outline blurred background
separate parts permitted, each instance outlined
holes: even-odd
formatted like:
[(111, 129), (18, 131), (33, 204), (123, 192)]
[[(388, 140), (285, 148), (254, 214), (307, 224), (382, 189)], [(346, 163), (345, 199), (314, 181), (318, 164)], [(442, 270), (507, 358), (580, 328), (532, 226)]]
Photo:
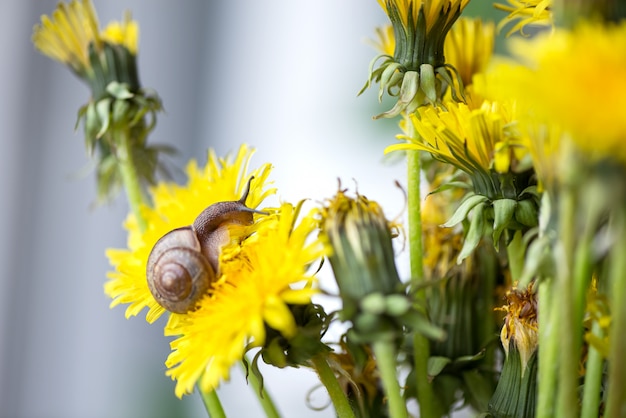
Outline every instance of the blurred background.
[[(104, 254), (105, 248), (126, 246), (126, 234), (121, 225), (128, 209), (123, 195), (108, 206), (95, 207), (95, 177), (84, 149), (82, 130), (74, 131), (77, 109), (88, 100), (89, 90), (66, 67), (37, 53), (29, 38), (41, 15), (52, 13), (57, 1), (20, 2), (3, 0), (4, 19), (0, 29), (0, 142), (0, 263), (0, 417), (150, 417), (207, 416), (197, 393), (179, 400), (173, 394), (174, 383), (165, 374), (164, 362), (169, 352), (169, 339), (163, 336), (164, 318), (149, 326), (142, 315), (126, 321), (123, 306), (110, 310), (103, 288), (109, 266)], [(248, 0), (175, 2), (162, 0), (141, 1), (93, 0), (102, 27), (129, 8), (140, 25), (139, 71), (143, 86), (156, 88), (166, 107), (149, 142), (174, 145), (180, 152), (167, 160), (176, 180), (184, 181), (182, 169), (191, 157), (204, 164), (209, 147), (221, 155), (236, 151), (244, 141), (257, 149), (252, 166), (270, 162), (275, 166), (272, 177), (279, 190), (278, 198), (294, 202), (306, 197), (318, 201), (333, 195), (340, 177), (344, 185), (382, 203), (389, 218), (403, 214), (404, 197), (393, 181), (405, 184), (405, 167), (401, 158), (384, 159), (383, 149), (395, 141), (396, 121), (373, 121), (371, 117), (389, 105), (378, 103), (373, 90), (356, 97), (366, 79), (370, 60), (378, 53), (366, 42), (387, 19), (375, 0)], [(267, 386), (284, 417), (334, 417), (331, 407), (320, 411), (304, 407), (310, 393), (312, 406), (321, 407), (329, 403), (314, 374), (307, 370), (264, 369)], [(219, 392), (228, 417), (255, 417), (263, 414), (240, 369), (235, 368), (230, 382), (221, 385)], [(473, 1), (468, 11), (475, 14), (491, 7), (491, 2)], [(407, 271), (404, 252), (398, 249), (401, 272)], [(332, 291), (334, 285), (323, 275), (322, 286)], [(332, 310), (335, 299), (323, 300)]]

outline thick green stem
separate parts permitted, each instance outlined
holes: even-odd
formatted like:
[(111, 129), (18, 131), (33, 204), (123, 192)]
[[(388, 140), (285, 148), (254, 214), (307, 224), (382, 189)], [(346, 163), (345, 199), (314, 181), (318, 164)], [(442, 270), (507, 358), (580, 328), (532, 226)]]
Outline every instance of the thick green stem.
[[(599, 414), (600, 399), (604, 361), (599, 351), (590, 344), (587, 358), (583, 392), (581, 418), (597, 418)], [(601, 338), (602, 331), (600, 325), (595, 321), (592, 326), (592, 333)]]
[(507, 256), (509, 263), (509, 269), (511, 274), (511, 278), (513, 282), (517, 282), (522, 274), (524, 263), (525, 253), (525, 249), (523, 243), (522, 235), (522, 231), (516, 231), (513, 238), (507, 247)]
[[(421, 307), (425, 306), (426, 296), (424, 289), (418, 290), (423, 283), (423, 254), (421, 208), (421, 167), (419, 151), (407, 151), (407, 161), (408, 171), (407, 175), (408, 191), (408, 212), (410, 260), (411, 284), (416, 304)], [(434, 418), (439, 416), (436, 409), (435, 396), (433, 389), (428, 377), (428, 359), (430, 355), (430, 344), (427, 338), (419, 333), (415, 333), (413, 338), (414, 348), (414, 369), (418, 404), (420, 409), (420, 418)]]
[(130, 208), (136, 219), (138, 225), (141, 231), (145, 230), (147, 226), (146, 222), (142, 215), (140, 210), (141, 206), (144, 202), (144, 196), (141, 189), (141, 186), (137, 170), (133, 157), (130, 133), (128, 129), (120, 129), (113, 132), (116, 137), (115, 142), (118, 146), (116, 154), (118, 161), (120, 172)]
[(401, 391), (396, 372), (396, 352), (393, 341), (388, 341), (382, 340), (373, 343), (373, 349), (378, 369), (380, 373), (384, 391), (387, 399), (389, 410), (389, 416), (392, 418), (407, 418), (408, 416), (405, 403)]
[(226, 416), (218, 396), (215, 390), (208, 392), (204, 392), (200, 390), (203, 402), (210, 418), (226, 418)]
[(611, 251), (610, 260), (611, 316), (610, 343), (608, 363), (609, 367), (607, 386), (608, 390), (605, 417), (626, 417), (626, 358), (624, 354), (626, 349), (626, 256), (626, 208), (622, 208), (621, 212), (615, 220), (614, 228), (616, 241)]
[(539, 282), (538, 289), (538, 306), (539, 342), (538, 344), (539, 356), (537, 404), (536, 413), (536, 418), (546, 418), (554, 416), (554, 402), (556, 395), (556, 386), (558, 369), (557, 364), (558, 353), (560, 345), (558, 339), (558, 334), (556, 326), (556, 316), (558, 312), (557, 305), (553, 305), (554, 288), (553, 279), (549, 278), (544, 278)]
[(575, 218), (576, 212), (576, 202), (575, 191), (566, 186), (562, 193), (559, 208), (558, 232), (559, 242), (555, 249), (557, 262), (556, 293), (554, 293), (552, 302), (558, 307), (558, 319), (557, 323), (558, 331), (552, 334), (552, 338), (556, 338), (560, 346), (558, 358), (558, 384), (556, 417), (567, 417), (578, 416), (578, 371), (580, 356), (579, 345), (575, 343), (577, 333), (575, 328), (583, 325), (575, 322), (573, 264), (575, 239), (574, 235), (576, 228)]
[[(270, 395), (262, 385), (262, 383), (258, 377), (255, 373), (247, 373), (247, 379), (259, 401), (264, 411), (267, 418), (279, 418), (280, 415)], [(247, 372), (243, 362), (241, 362), (242, 367), (244, 368), (244, 372)]]
[(325, 357), (321, 355), (315, 355), (312, 360), (314, 366), (322, 383), (326, 388), (333, 404), (338, 418), (356, 418), (349, 401), (339, 383), (332, 369), (329, 365)]

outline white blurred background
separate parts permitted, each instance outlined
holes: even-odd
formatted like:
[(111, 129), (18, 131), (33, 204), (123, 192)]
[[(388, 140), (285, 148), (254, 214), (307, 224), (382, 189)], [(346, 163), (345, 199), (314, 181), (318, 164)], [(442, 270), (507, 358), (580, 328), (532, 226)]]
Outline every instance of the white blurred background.
[[(83, 146), (82, 128), (74, 132), (77, 109), (89, 99), (88, 88), (65, 67), (36, 52), (30, 41), (32, 28), (42, 14), (51, 14), (57, 1), (22, 2), (2, 0), (3, 23), (0, 27), (0, 197), (0, 417), (148, 417), (207, 416), (197, 393), (179, 400), (173, 394), (174, 383), (165, 374), (164, 362), (169, 352), (169, 339), (163, 336), (163, 319), (149, 326), (142, 316), (125, 320), (123, 307), (109, 309), (110, 300), (102, 293), (106, 273), (110, 268), (104, 254), (105, 247), (126, 247), (126, 235), (121, 224), (128, 210), (123, 194), (109, 206), (91, 207), (96, 197), (94, 176)], [(375, 0), (315, 0), (147, 1), (93, 0), (102, 25), (121, 18), (127, 8), (140, 23), (139, 71), (142, 84), (158, 91), (166, 107), (149, 142), (173, 144), (180, 152), (168, 165), (182, 168), (191, 157), (205, 164), (207, 148), (214, 148), (220, 156), (236, 150), (244, 141), (257, 149), (252, 166), (271, 161), (275, 167), (272, 175), (281, 198), (292, 202), (306, 197), (318, 200), (334, 195), (339, 177), (347, 187), (382, 203), (389, 218), (402, 213), (405, 198), (394, 185), (395, 179), (404, 184), (405, 167), (401, 159), (391, 162), (382, 158), (385, 146), (395, 141), (396, 121), (372, 121), (371, 116), (383, 110), (372, 90), (357, 98), (375, 51), (367, 43), (375, 27), (388, 21)], [(320, 412), (304, 407), (306, 395), (319, 384), (315, 374), (306, 370), (279, 370), (264, 368), (267, 386), (284, 417), (333, 417), (331, 407)], [(260, 406), (237, 367), (230, 382), (218, 389), (228, 417), (262, 417)], [(314, 392), (313, 403), (318, 406), (328, 403), (322, 389)], [(400, 253), (400, 271), (407, 271)], [(322, 286), (333, 288), (325, 277)], [(175, 179), (185, 180), (180, 170)]]

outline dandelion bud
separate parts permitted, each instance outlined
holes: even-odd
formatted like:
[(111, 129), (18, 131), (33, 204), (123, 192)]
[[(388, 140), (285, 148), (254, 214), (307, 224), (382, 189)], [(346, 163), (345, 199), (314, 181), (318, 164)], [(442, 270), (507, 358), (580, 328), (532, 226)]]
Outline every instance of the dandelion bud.
[(408, 326), (435, 338), (441, 338), (441, 331), (430, 324), (425, 317), (414, 309), (399, 277), (394, 261), (391, 227), (378, 203), (369, 200), (364, 196), (357, 194), (356, 198), (347, 197), (343, 191), (339, 191), (323, 210), (321, 227), (324, 241), (331, 247), (329, 259), (332, 266), (343, 303), (343, 308), (340, 314), (341, 319), (353, 322), (352, 337), (362, 342), (367, 342), (379, 339), (394, 339), (401, 335), (404, 326)]

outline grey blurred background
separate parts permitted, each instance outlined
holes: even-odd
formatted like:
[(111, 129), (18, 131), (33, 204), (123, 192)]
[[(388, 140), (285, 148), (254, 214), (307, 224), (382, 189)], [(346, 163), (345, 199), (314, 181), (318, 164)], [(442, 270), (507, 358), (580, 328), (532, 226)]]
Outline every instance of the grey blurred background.
[[(197, 393), (179, 400), (173, 394), (174, 383), (165, 374), (164, 362), (169, 352), (169, 339), (163, 336), (164, 319), (149, 326), (142, 315), (126, 321), (123, 307), (109, 309), (110, 300), (102, 293), (106, 273), (110, 268), (104, 254), (105, 247), (126, 247), (126, 235), (121, 225), (129, 209), (122, 195), (109, 206), (95, 207), (95, 181), (84, 149), (82, 131), (74, 131), (77, 109), (88, 100), (89, 90), (66, 67), (37, 53), (30, 42), (32, 28), (42, 14), (51, 14), (57, 1), (2, 1), (4, 19), (0, 29), (0, 200), (0, 417), (148, 417), (207, 416)], [(142, 85), (158, 90), (166, 109), (149, 141), (174, 145), (180, 154), (168, 160), (170, 167), (182, 168), (191, 157), (204, 164), (210, 146), (220, 155), (236, 150), (244, 141), (257, 149), (252, 166), (271, 161), (275, 167), (272, 176), (283, 200), (296, 201), (306, 197), (318, 200), (334, 195), (339, 177), (345, 185), (382, 203), (389, 218), (402, 213), (404, 198), (393, 182), (405, 178), (403, 161), (384, 160), (383, 149), (395, 141), (396, 122), (371, 120), (371, 116), (383, 110), (372, 90), (357, 98), (375, 52), (365, 41), (374, 34), (374, 27), (388, 21), (375, 0), (312, 0), (148, 1), (94, 0), (102, 27), (129, 8), (140, 25), (139, 71)], [(279, 370), (264, 368), (267, 385), (284, 417), (333, 417), (331, 407), (318, 412), (303, 406), (308, 393), (319, 385), (314, 373), (306, 370)], [(232, 379), (218, 389), (228, 417), (262, 417), (261, 411), (239, 368), (234, 368)], [(328, 403), (323, 390), (314, 390), (312, 402), (316, 407)], [(332, 291), (330, 280), (323, 275), (322, 285)], [(336, 300), (321, 300), (332, 308)], [(401, 271), (406, 271), (400, 249)], [(185, 180), (180, 170), (175, 179)]]

